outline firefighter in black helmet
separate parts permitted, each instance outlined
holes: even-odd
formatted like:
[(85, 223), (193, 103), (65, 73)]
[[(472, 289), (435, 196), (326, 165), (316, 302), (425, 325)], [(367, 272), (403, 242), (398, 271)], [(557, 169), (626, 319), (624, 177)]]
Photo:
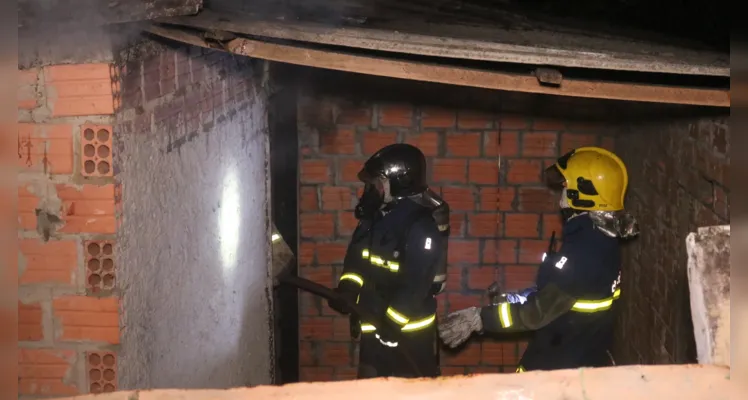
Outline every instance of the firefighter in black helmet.
[[(449, 211), (446, 203), (429, 190), (426, 180), (426, 162), (423, 153), (416, 147), (405, 144), (394, 144), (382, 148), (367, 161), (357, 176), (366, 186), (355, 211), (359, 224), (353, 234), (344, 261), (344, 268), (336, 290), (379, 317), (376, 321), (357, 321), (360, 334), (359, 378), (390, 376), (405, 377), (417, 376), (411, 364), (406, 361), (396, 347), (405, 345), (421, 376), (438, 376), (439, 370), (436, 325), (436, 295), (443, 290), (446, 277), (445, 266)], [(344, 304), (330, 303), (331, 307), (344, 314), (349, 313)]]

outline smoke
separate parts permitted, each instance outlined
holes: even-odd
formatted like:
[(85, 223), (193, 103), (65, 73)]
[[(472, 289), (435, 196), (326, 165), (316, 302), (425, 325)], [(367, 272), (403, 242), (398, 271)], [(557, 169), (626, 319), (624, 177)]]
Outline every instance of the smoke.
[(131, 22), (149, 20), (157, 17), (195, 14), (202, 5), (203, 0), (32, 0), (19, 0), (18, 7), (19, 68), (55, 64), (110, 61), (114, 59), (112, 50), (120, 48), (140, 37), (141, 31), (139, 24)]

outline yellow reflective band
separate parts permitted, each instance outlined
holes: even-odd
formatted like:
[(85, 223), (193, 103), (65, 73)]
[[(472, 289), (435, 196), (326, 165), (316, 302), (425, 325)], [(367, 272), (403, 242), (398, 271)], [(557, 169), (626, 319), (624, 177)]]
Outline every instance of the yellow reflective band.
[(526, 371), (523, 366), (520, 365), (516, 370), (516, 373), (521, 373)]
[(272, 234), (271, 237), (271, 242), (275, 242), (279, 240), (282, 237), (278, 234)]
[(362, 257), (366, 259), (369, 258), (370, 253), (369, 253), (368, 249), (364, 249), (362, 252)]
[(345, 273), (340, 277), (340, 281), (346, 280), (350, 280), (357, 283), (361, 286), (363, 286), (364, 281), (363, 280), (359, 275), (352, 273)]
[(621, 291), (620, 289), (616, 289), (612, 296), (608, 298), (599, 300), (588, 301), (584, 300), (580, 300), (576, 302), (572, 308), (572, 310), (579, 312), (585, 312), (589, 313), (608, 310), (612, 305), (614, 300), (616, 300), (620, 297)]
[[(407, 323), (401, 329), (401, 331), (406, 332), (410, 332), (415, 331), (426, 328), (435, 322), (436, 316), (432, 315), (423, 319)], [(366, 333), (375, 332), (377, 328), (373, 325), (368, 323), (361, 323), (361, 331)]]
[(389, 268), (392, 272), (396, 272), (399, 271), (399, 263), (395, 262), (388, 261), (387, 264), (388, 270)]
[(430, 316), (424, 319), (407, 323), (401, 330), (405, 332), (416, 331), (424, 328), (432, 324), (435, 320), (435, 315)]
[(387, 307), (386, 314), (394, 321), (400, 324), (400, 325), (404, 325), (408, 323), (409, 319), (395, 310), (391, 307)]
[(371, 263), (380, 266), (384, 266), (385, 262), (383, 259), (377, 256), (371, 256), (370, 259)]
[(512, 323), (512, 318), (510, 310), (510, 304), (505, 302), (499, 305), (499, 316), (500, 322), (503, 328), (507, 328), (511, 326), (513, 322)]

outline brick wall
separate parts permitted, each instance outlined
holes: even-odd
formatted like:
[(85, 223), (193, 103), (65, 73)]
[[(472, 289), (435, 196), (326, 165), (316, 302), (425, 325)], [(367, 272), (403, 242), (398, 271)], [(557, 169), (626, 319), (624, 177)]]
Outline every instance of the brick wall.
[(116, 202), (112, 163), (112, 115), (114, 111), (112, 69), (109, 64), (85, 64), (81, 65), (56, 65), (19, 71), (18, 104), (18, 259), (19, 264), (18, 341), (18, 396), (26, 398), (45, 397), (114, 390), (117, 386), (116, 351), (119, 343), (118, 300), (116, 285)]
[[(417, 146), (427, 155), (430, 185), (448, 201), (452, 210), (448, 264), (449, 282), (445, 293), (439, 296), (439, 314), (486, 302), (482, 292), (496, 279), (506, 291), (520, 289), (533, 283), (537, 266), (553, 229), (560, 235), (560, 221), (557, 211), (557, 199), (541, 184), (541, 170), (569, 148), (585, 145), (612, 147), (612, 138), (604, 135), (603, 127), (538, 118), (528, 115), (493, 115), (474, 110), (460, 110), (408, 104), (370, 103), (360, 96), (349, 99), (329, 98), (310, 92), (300, 100), (300, 230), (299, 275), (332, 286), (339, 276), (347, 241), (356, 224), (352, 211), (361, 186), (356, 179), (356, 174), (367, 157), (388, 143), (407, 142)], [(329, 309), (323, 301), (306, 293), (300, 293), (300, 373), (303, 381), (349, 379), (355, 377), (356, 345), (350, 342), (348, 320)], [(442, 371), (446, 375), (480, 372), (513, 372), (525, 346), (521, 340), (483, 338), (472, 341), (458, 352), (442, 352)]]
[(687, 268), (686, 236), (701, 226), (730, 224), (729, 181), (730, 157), (730, 132), (727, 117), (645, 123), (628, 127), (616, 137), (616, 149), (628, 166), (630, 178), (630, 187), (626, 206), (640, 221), (641, 237), (625, 247), (622, 281), (622, 313), (618, 332), (616, 357), (620, 363), (683, 363), (696, 361), (693, 327), (691, 322)]

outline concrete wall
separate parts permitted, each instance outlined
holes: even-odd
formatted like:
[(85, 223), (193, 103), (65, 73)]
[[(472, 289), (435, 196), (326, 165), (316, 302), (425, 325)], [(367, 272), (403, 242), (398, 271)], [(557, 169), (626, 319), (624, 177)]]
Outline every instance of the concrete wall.
[(687, 272), (688, 260), (686, 237), (700, 227), (726, 224), (730, 222), (729, 184), (730, 161), (730, 132), (728, 116), (718, 118), (696, 118), (643, 122), (633, 126), (626, 126), (616, 139), (616, 150), (629, 167), (630, 188), (626, 206), (640, 221), (641, 237), (625, 247), (622, 277), (622, 312), (617, 343), (616, 360), (620, 363), (683, 363), (696, 361), (696, 349), (694, 340)]
[(154, 45), (151, 52), (132, 60), (123, 60), (121, 109), (117, 114), (117, 136), (115, 146), (116, 179), (121, 188), (123, 219), (118, 231), (121, 288), (123, 292), (121, 351), (118, 366), (122, 388), (220, 388), (271, 383), (273, 370), (272, 325), (272, 305), (269, 296), (268, 254), (269, 248), (267, 160), (268, 155), (266, 95), (262, 87), (262, 64), (253, 64), (247, 59), (205, 49)]
[[(440, 315), (467, 307), (485, 303), (484, 290), (496, 279), (506, 291), (522, 289), (533, 284), (540, 261), (552, 232), (560, 239), (561, 225), (557, 197), (541, 183), (541, 170), (571, 148), (586, 145), (612, 146), (612, 137), (604, 135), (609, 129), (604, 125), (540, 117), (531, 111), (525, 114), (506, 114), (480, 108), (412, 98), (413, 88), (406, 85), (379, 97), (355, 85), (355, 81), (340, 76), (337, 94), (306, 87), (301, 95), (299, 110), (300, 173), (300, 229), (299, 274), (326, 285), (334, 285), (339, 277), (348, 239), (357, 223), (352, 211), (361, 187), (356, 175), (367, 158), (380, 148), (395, 142), (406, 142), (418, 146), (428, 158), (430, 186), (448, 202), (452, 211), (447, 290), (438, 297)], [(349, 379), (354, 378), (357, 347), (350, 339), (348, 319), (339, 315), (316, 297), (300, 293), (300, 380), (309, 381)], [(525, 347), (525, 339), (513, 337), (496, 338), (476, 337), (458, 351), (442, 351), (442, 374), (449, 375), (472, 373), (514, 372)], [(438, 98), (450, 98), (453, 88), (441, 85)]]

